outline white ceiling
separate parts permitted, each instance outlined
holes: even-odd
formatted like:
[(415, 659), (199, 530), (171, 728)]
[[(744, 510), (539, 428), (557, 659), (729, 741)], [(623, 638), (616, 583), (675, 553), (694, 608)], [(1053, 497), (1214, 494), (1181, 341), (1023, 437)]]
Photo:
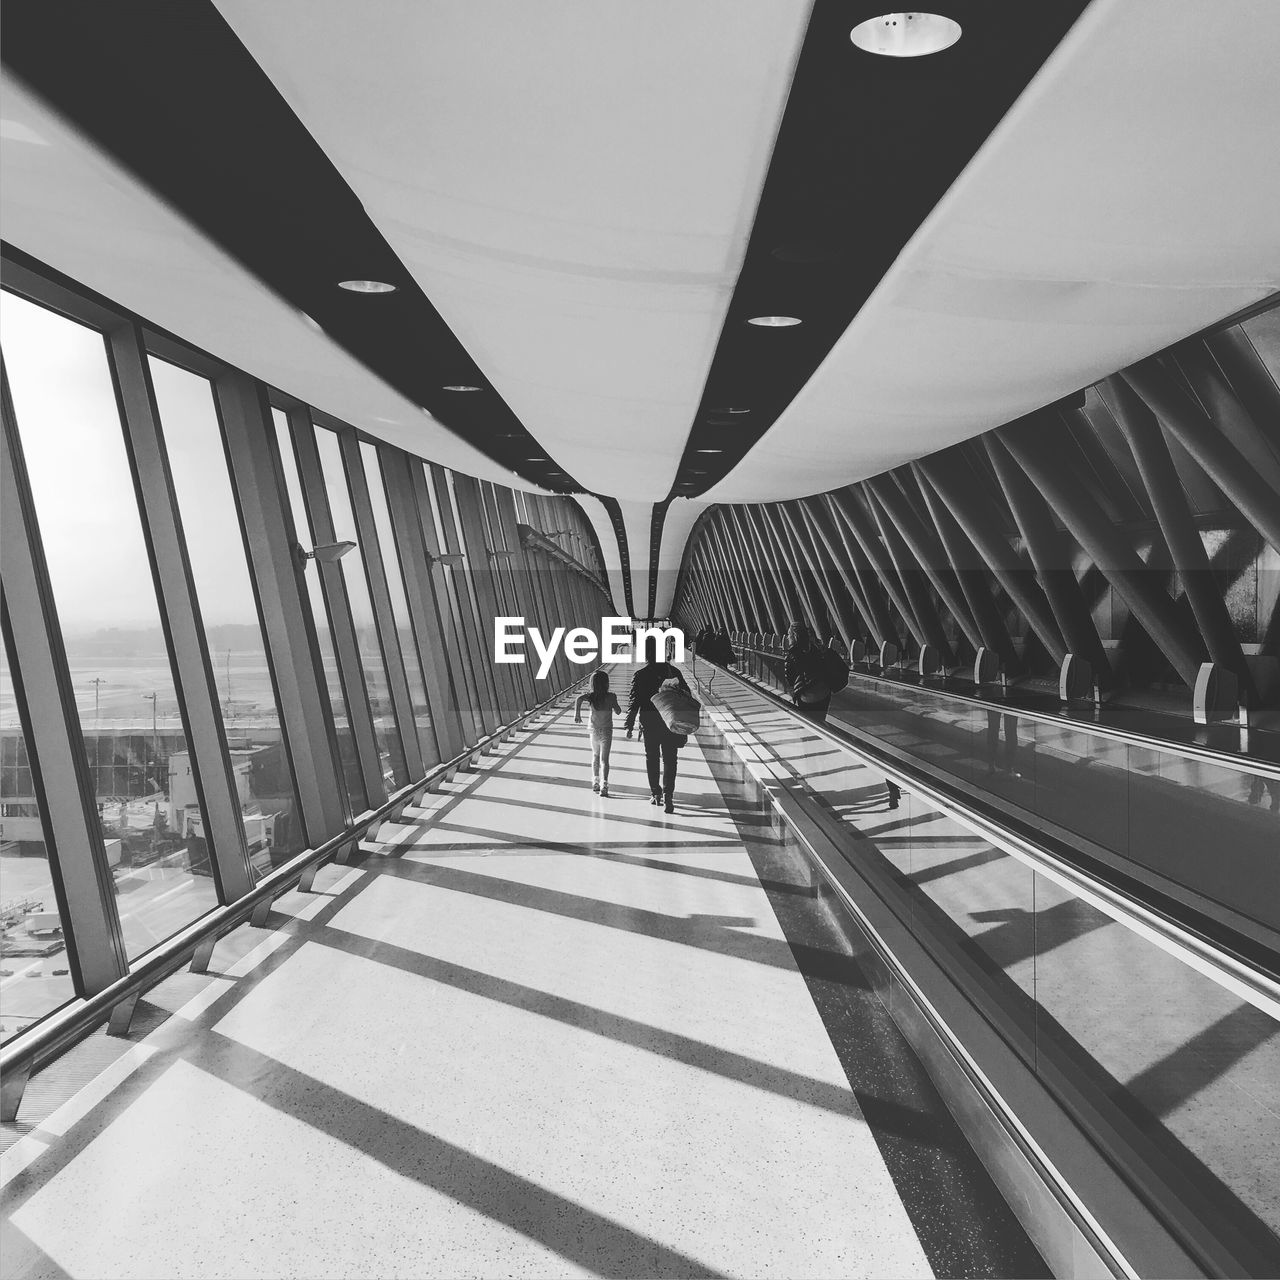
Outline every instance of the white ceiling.
[(1280, 288), (1280, 3), (1261, 0), (1095, 0), (908, 245), (815, 375), (746, 458), (703, 498), (713, 502), (755, 502), (804, 496), (851, 483), (1014, 419), (1173, 343)]
[[(653, 0), (642, 6), (575, 0), (380, 0), (374, 7), (331, 0), (216, 0), (220, 8), (362, 200), (370, 215), (511, 408), (568, 473), (624, 504), (637, 609), (647, 609), (651, 504), (666, 496), (687, 438), (739, 269), (810, 5), (808, 0)], [(1280, 289), (1280, 2), (1260, 0), (1096, 0), (908, 245), (814, 377), (740, 465), (698, 503), (672, 502), (663, 539), (657, 612), (664, 613), (689, 526), (706, 503), (784, 500), (851, 483), (1031, 411)], [(4, 91), (0, 219), (9, 242), (199, 346), (346, 421), (451, 468), (531, 490), (395, 392), (19, 88)], [(586, 498), (619, 610), (625, 601), (613, 528), (597, 500)]]
[(667, 510), (662, 533), (658, 570), (658, 582), (655, 603), (655, 617), (667, 617), (673, 604), (674, 590), (686, 543), (691, 529), (708, 504), (702, 501), (692, 501), (678, 498), (673, 500)]
[(372, 434), (443, 465), (511, 487), (545, 493), (489, 459), (378, 378), (214, 245), (211, 241), (7, 76), (0, 94), (0, 232), (8, 242), (157, 325), (274, 386)]
[(590, 490), (650, 504), (667, 497), (697, 408), (741, 264), (812, 0), (647, 0), (642, 4), (573, 0), (379, 0), (375, 5), (336, 0), (216, 0), (219, 9), (362, 201), (369, 215), (498, 392), (559, 465)]

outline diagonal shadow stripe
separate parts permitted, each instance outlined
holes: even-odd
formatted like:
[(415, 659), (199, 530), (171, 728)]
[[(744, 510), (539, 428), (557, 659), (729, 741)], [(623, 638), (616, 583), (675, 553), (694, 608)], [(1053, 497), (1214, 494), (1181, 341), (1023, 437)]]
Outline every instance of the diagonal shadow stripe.
[[(748, 887), (762, 887), (779, 893), (808, 897), (813, 897), (811, 888), (807, 885), (771, 881), (767, 884), (753, 876), (680, 863), (663, 858), (649, 858), (625, 852), (630, 849), (653, 849), (652, 841), (575, 843), (570, 842), (544, 841), (535, 846), (519, 845), (500, 840), (492, 845), (465, 843), (426, 846), (413, 852), (429, 855), (437, 852), (474, 853), (510, 852), (564, 854), (597, 858), (607, 861)], [(696, 842), (682, 841), (671, 849), (671, 856), (692, 849), (702, 853), (712, 851), (730, 853), (741, 852), (741, 841), (708, 840)], [(462, 828), (450, 823), (449, 829), (463, 831), (480, 836), (497, 835), (478, 828)], [(782, 843), (775, 839), (754, 837), (758, 843)]]
[(435, 887), (465, 893), (515, 906), (643, 935), (778, 968), (793, 969), (807, 964), (828, 969), (832, 959), (845, 960), (803, 947), (799, 952), (785, 941), (694, 922), (647, 909), (620, 905), (539, 886), (533, 886), (471, 872), (458, 867), (380, 859), (379, 869), (382, 873)]
[(258, 1101), (344, 1144), (402, 1177), (438, 1192), (597, 1274), (625, 1277), (719, 1277), (715, 1269), (505, 1168), (217, 1032), (209, 1032), (192, 1064), (249, 1093)]
[(1248, 1054), (1280, 1033), (1280, 1027), (1262, 1012), (1247, 1003), (1242, 1004), (1189, 1038), (1170, 1053), (1127, 1081), (1124, 1087), (1143, 1107), (1158, 1116), (1165, 1117), (1226, 1074)]
[(851, 1090), (672, 1031), (450, 961), (342, 930), (332, 924), (312, 941), (446, 985), (462, 992), (535, 1014), (588, 1033), (811, 1106), (852, 1118), (857, 1117)]

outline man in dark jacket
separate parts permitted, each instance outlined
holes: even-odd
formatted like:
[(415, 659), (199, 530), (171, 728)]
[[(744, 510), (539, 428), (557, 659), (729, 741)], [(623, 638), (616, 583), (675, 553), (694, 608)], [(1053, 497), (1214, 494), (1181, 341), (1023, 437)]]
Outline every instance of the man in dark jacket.
[(800, 695), (807, 685), (820, 681), (825, 684), (824, 670), (826, 651), (815, 643), (807, 626), (802, 622), (793, 622), (788, 633), (788, 645), (784, 662), (784, 682), (791, 694), (794, 705), (806, 717), (819, 722), (825, 721), (831, 700), (830, 692), (818, 700), (802, 700)]
[[(657, 660), (657, 643), (653, 637), (645, 639), (645, 664), (633, 676), (625, 724), (627, 738), (632, 738), (636, 721), (639, 716), (644, 741), (647, 771), (653, 804), (665, 803), (665, 812), (674, 813), (673, 797), (678, 749), (686, 744), (687, 738), (670, 730), (651, 700), (665, 682), (674, 678), (685, 692), (690, 691), (680, 671), (669, 663)], [(661, 762), (661, 785), (658, 777)]]

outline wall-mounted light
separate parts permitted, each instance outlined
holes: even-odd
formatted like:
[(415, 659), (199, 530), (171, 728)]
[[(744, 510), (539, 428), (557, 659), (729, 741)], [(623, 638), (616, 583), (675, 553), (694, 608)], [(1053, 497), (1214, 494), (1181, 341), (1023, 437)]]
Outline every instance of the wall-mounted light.
[(467, 557), (461, 553), (450, 553), (434, 554), (428, 551), (425, 556), (430, 564), (442, 564), (457, 567), (464, 565)]
[(498, 549), (486, 548), (490, 560), (508, 560), (514, 557), (515, 553), (513, 550), (505, 549)]
[(295, 558), (300, 569), (305, 569), (307, 562), (313, 559), (320, 563), (335, 563), (357, 546), (354, 541), (340, 541), (330, 544), (320, 544), (309, 550), (298, 544), (294, 546)]

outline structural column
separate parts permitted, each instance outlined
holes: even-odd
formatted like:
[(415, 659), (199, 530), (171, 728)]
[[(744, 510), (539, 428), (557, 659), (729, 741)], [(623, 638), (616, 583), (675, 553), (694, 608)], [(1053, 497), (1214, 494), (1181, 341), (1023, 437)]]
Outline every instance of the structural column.
[(1108, 379), (1102, 393), (1132, 451), (1178, 573), (1212, 660), (1235, 674), (1241, 690), (1252, 700), (1253, 682), (1223, 598), (1217, 584), (1159, 422), (1123, 378)]

